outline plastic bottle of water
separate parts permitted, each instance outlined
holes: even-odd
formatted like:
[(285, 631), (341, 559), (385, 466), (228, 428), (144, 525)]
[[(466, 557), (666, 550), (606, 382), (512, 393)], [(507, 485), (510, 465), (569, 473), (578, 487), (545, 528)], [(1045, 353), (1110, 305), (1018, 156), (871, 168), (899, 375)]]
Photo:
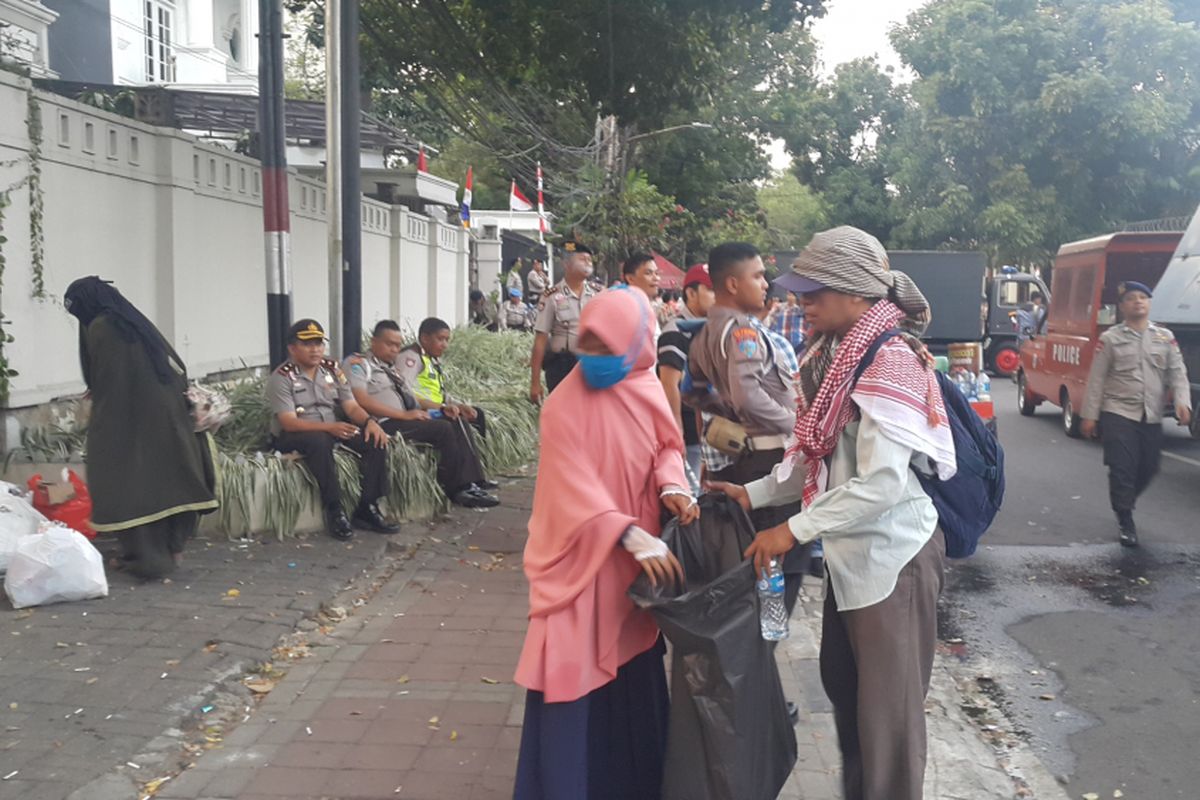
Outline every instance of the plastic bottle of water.
[(990, 377), (982, 370), (978, 376), (976, 382), (976, 391), (977, 399), (982, 402), (987, 402), (991, 400), (990, 387)]
[(757, 587), (760, 610), (760, 628), (763, 639), (770, 641), (779, 641), (789, 637), (789, 620), (784, 601), (785, 580), (779, 559), (772, 559), (767, 570), (758, 578)]

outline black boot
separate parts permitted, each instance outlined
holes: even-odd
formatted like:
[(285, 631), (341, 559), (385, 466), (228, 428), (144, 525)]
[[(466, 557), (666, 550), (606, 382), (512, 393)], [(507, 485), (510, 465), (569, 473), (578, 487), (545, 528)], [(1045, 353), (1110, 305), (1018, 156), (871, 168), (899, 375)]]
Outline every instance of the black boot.
[(499, 483), (495, 481), (487, 479), (484, 479), (476, 482), (475, 486), (485, 491), (491, 491), (499, 488)]
[(382, 514), (375, 503), (361, 504), (354, 514), (352, 521), (354, 525), (379, 533), (388, 534), (394, 534), (400, 530), (400, 526), (389, 522)]
[(353, 536), (353, 529), (349, 520), (339, 504), (335, 504), (326, 508), (325, 515), (328, 531), (332, 537), (340, 541), (349, 541)]
[(1119, 529), (1119, 540), (1121, 545), (1125, 547), (1138, 547), (1138, 536), (1136, 526), (1133, 519), (1131, 511), (1119, 511), (1117, 514)]
[(457, 505), (469, 508), (492, 508), (500, 504), (498, 499), (473, 485), (452, 494), (451, 501)]

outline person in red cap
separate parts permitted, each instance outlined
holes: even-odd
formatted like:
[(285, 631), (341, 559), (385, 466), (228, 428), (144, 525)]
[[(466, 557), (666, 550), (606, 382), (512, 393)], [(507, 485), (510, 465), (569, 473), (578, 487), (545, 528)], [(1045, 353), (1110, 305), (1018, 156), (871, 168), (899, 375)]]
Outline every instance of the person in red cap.
[(693, 491), (698, 491), (701, 471), (701, 446), (697, 413), (691, 408), (683, 409), (681, 397), (681, 387), (687, 378), (687, 356), (693, 334), (704, 325), (709, 309), (716, 300), (707, 264), (696, 264), (685, 275), (683, 291), (684, 301), (678, 315), (665, 325), (658, 340), (658, 375), (676, 420), (683, 433), (686, 449), (686, 462)]

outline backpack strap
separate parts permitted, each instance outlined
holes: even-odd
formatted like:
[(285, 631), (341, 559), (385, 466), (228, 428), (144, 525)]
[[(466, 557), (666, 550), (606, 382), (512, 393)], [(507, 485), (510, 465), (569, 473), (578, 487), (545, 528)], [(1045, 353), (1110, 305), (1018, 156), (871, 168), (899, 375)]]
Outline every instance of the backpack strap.
[(851, 392), (863, 374), (873, 361), (881, 347), (888, 341), (895, 337), (900, 335), (900, 331), (894, 328), (881, 332), (872, 342), (867, 349), (863, 357), (855, 369), (851, 385)]

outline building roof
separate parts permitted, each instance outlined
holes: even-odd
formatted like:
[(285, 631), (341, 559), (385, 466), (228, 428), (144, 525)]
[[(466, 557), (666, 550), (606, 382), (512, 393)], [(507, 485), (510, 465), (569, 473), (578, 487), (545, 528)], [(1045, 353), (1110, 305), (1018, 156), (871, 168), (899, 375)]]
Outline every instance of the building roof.
[[(168, 86), (126, 86), (53, 80), (37, 80), (38, 87), (76, 100), (99, 93), (115, 98), (128, 92), (133, 98), (134, 116), (137, 120), (156, 125), (206, 133), (212, 136), (235, 137), (258, 128), (258, 98), (254, 95), (180, 89)], [(323, 145), (326, 139), (324, 103), (318, 101), (290, 100), (285, 101), (286, 136), (289, 141)], [(403, 131), (363, 111), (361, 118), (361, 141), (363, 149), (380, 150), (400, 150), (414, 154), (418, 152), (419, 143)]]

